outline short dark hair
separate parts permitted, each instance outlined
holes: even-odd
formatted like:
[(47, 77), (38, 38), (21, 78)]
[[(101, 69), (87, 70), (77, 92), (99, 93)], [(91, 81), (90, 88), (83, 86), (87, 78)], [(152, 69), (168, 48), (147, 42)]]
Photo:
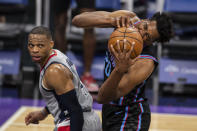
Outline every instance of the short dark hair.
[(163, 13), (157, 12), (149, 19), (151, 20), (155, 20), (157, 23), (157, 29), (159, 33), (160, 37), (155, 41), (157, 41), (162, 43), (167, 42), (174, 36), (173, 25), (173, 23), (171, 18), (167, 13)]
[(52, 40), (52, 36), (51, 31), (46, 27), (42, 26), (38, 26), (34, 28), (30, 31), (29, 35), (30, 34), (39, 34), (46, 35), (48, 39)]

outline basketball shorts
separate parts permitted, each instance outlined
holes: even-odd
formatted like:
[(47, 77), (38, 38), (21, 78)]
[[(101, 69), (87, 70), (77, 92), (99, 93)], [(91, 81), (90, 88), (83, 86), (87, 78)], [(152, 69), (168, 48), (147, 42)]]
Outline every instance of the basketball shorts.
[[(102, 130), (101, 125), (100, 119), (97, 113), (93, 110), (89, 111), (91, 112), (83, 112), (84, 119), (83, 130), (84, 131), (100, 131)], [(55, 128), (54, 131), (70, 131), (70, 120), (65, 120), (57, 123)]]
[(141, 103), (136, 103), (131, 106), (127, 106), (121, 107), (123, 106), (118, 106), (107, 104), (103, 105), (102, 114), (102, 125), (103, 131), (148, 131), (150, 124), (151, 117), (150, 114), (150, 109), (148, 103), (144, 102), (139, 102)]
[(54, 131), (70, 131), (70, 120), (65, 120), (57, 123), (55, 128)]

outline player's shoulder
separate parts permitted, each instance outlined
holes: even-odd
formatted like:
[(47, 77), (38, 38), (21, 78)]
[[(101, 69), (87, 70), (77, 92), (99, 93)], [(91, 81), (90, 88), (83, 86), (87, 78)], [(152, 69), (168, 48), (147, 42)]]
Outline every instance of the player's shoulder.
[(51, 64), (47, 69), (45, 72), (44, 77), (45, 80), (51, 84), (49, 85), (53, 85), (53, 83), (56, 83), (60, 81), (66, 81), (68, 79), (73, 79), (73, 76), (69, 69), (63, 65), (58, 63), (53, 63), (55, 64)]
[(145, 46), (143, 49), (141, 54), (151, 55), (152, 56), (156, 56), (156, 47), (154, 46)]
[(156, 59), (157, 59), (157, 50), (156, 46), (148, 46), (144, 47), (142, 52), (140, 56), (143, 56), (152, 57)]
[(147, 46), (145, 47), (144, 47), (142, 52), (138, 58), (141, 58), (154, 61), (156, 65), (157, 64), (159, 63), (157, 56), (157, 51), (156, 46)]
[(58, 63), (54, 63), (50, 65), (45, 72), (45, 74), (49, 75), (58, 76), (62, 74), (64, 74), (70, 70), (63, 65)]

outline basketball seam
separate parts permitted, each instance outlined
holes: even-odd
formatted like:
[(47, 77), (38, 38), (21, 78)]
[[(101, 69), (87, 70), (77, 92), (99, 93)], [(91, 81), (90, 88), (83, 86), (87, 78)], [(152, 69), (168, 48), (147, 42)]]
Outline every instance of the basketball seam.
[[(118, 30), (114, 30), (119, 32), (122, 33), (126, 33), (124, 32), (123, 32), (117, 29)], [(131, 32), (126, 32), (128, 33), (139, 32), (137, 31), (133, 31)]]
[[(142, 43), (142, 42), (134, 37), (126, 36), (126, 37), (135, 39), (136, 40), (141, 43)], [(114, 36), (109, 39), (112, 39), (116, 37), (121, 37), (125, 38), (125, 36)]]
[(125, 40), (125, 36), (127, 28), (125, 28), (124, 37)]

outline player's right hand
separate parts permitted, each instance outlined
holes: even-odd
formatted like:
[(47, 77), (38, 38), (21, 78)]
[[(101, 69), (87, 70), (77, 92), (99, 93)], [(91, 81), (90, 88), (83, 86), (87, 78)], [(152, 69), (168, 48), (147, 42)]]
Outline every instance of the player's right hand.
[(114, 45), (111, 45), (111, 51), (114, 57), (116, 66), (115, 65), (116, 70), (120, 73), (126, 73), (131, 65), (131, 60), (130, 56), (132, 51), (133, 51), (135, 42), (134, 44), (134, 41), (131, 46), (130, 50), (127, 50), (126, 38), (125, 40), (124, 38), (123, 45), (124, 43), (123, 48), (123, 49), (121, 52), (120, 46), (120, 42), (121, 41), (117, 40), (117, 44), (118, 50), (114, 50), (116, 49), (112, 46)]

